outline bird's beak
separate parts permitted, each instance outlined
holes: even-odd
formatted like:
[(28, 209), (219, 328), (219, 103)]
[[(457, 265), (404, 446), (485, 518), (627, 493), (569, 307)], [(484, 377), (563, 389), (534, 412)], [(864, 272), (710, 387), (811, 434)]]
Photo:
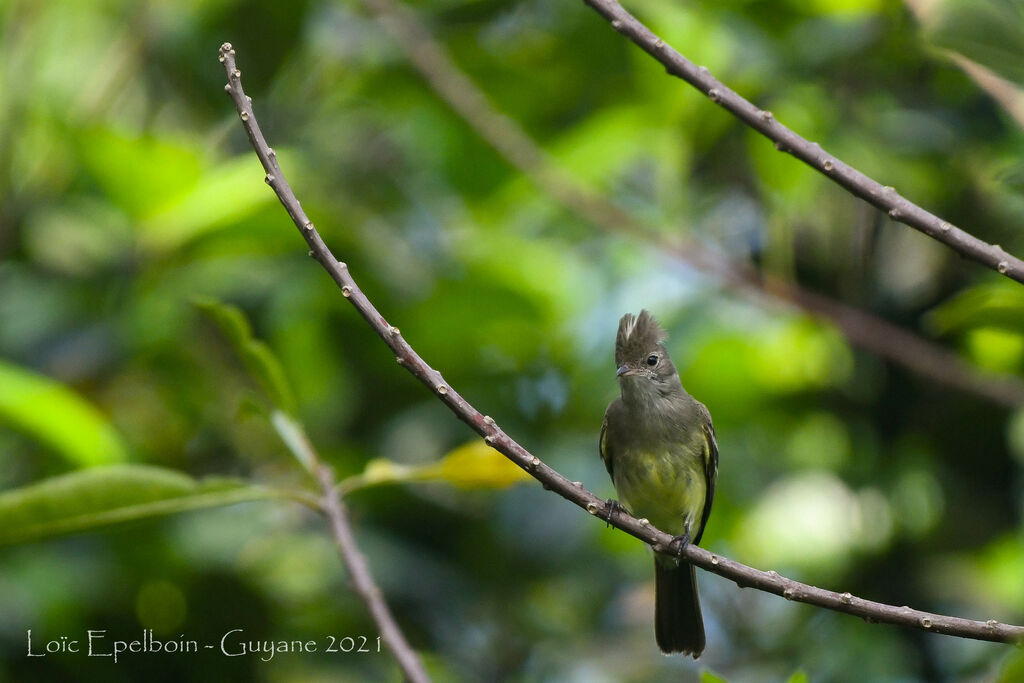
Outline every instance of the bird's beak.
[(626, 366), (620, 366), (617, 370), (616, 375), (618, 379), (625, 376), (637, 375), (639, 371), (635, 369), (631, 369)]

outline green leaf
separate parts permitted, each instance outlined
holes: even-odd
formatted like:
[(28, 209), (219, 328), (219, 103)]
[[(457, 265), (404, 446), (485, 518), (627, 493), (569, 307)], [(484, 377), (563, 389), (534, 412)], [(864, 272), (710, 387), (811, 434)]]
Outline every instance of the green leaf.
[(1003, 664), (996, 683), (1017, 683), (1024, 680), (1024, 647), (1018, 645), (1016, 651), (1009, 653)]
[(250, 325), (244, 315), (238, 308), (210, 298), (200, 298), (193, 303), (208, 315), (220, 328), (242, 360), (247, 370), (258, 382), (274, 405), (286, 413), (294, 414), (295, 403), (292, 391), (280, 362), (267, 345), (253, 337)]
[(361, 474), (343, 480), (338, 487), (345, 494), (358, 489), (380, 484), (393, 483), (439, 481), (464, 489), (489, 488), (501, 488), (532, 479), (527, 473), (481, 441), (473, 441), (453, 450), (436, 462), (420, 465), (405, 465), (383, 458), (371, 460)]
[(935, 7), (923, 17), (926, 37), (933, 44), (960, 54), (994, 71), (1003, 77), (1019, 84), (1024, 84), (1024, 2), (1017, 0), (946, 0), (927, 7)]
[(204, 164), (202, 150), (193, 141), (181, 136), (138, 135), (110, 128), (96, 128), (81, 130), (78, 135), (81, 162), (85, 170), (113, 202), (139, 219), (149, 215), (196, 187)]
[(786, 683), (809, 683), (809, 679), (807, 673), (801, 670), (796, 670), (790, 677)]
[(722, 676), (708, 669), (704, 669), (700, 675), (700, 683), (728, 683), (728, 680)]
[(312, 505), (302, 494), (251, 485), (239, 480), (220, 478), (198, 481), (175, 470), (143, 465), (113, 465), (74, 472), (0, 494), (0, 545), (27, 542), (75, 532), (99, 528), (122, 522), (134, 521), (196, 509), (228, 505), (246, 501), (291, 498)]
[(938, 334), (947, 334), (977, 327), (987, 327), (998, 328), (1012, 332), (1024, 332), (1024, 291), (1015, 283), (994, 282), (977, 285), (961, 292), (930, 311), (925, 318), (926, 324)]
[(0, 361), (0, 418), (49, 446), (75, 466), (82, 467), (127, 461), (127, 451), (118, 433), (101, 413), (91, 404), (63, 385), (47, 377), (7, 363)]
[(197, 184), (182, 195), (174, 197), (141, 223), (143, 244), (161, 250), (172, 249), (206, 232), (239, 222), (259, 207), (274, 201), (274, 194), (259, 181), (263, 169), (254, 155), (247, 154), (204, 171)]

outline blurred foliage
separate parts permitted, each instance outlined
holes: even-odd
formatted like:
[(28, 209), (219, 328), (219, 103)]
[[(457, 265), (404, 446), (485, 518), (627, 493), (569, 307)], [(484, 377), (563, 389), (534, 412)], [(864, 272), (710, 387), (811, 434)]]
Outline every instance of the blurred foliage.
[[(184, 508), (202, 491), (296, 490), (309, 484), (267, 419), (266, 392), (349, 482), (466, 476), (465, 488), (426, 484), (362, 487), (348, 497), (358, 537), (396, 616), (439, 680), (607, 681), (692, 680), (929, 681), (1019, 679), (1022, 659), (1015, 649), (872, 625), (700, 575), (709, 646), (699, 663), (660, 656), (652, 639), (652, 561), (644, 547), (535, 486), (475, 491), (521, 477), (518, 469), (466, 468), (490, 452), (399, 366), (315, 264), (270, 191), (225, 93), (217, 47), (231, 40), (260, 121), (308, 214), (381, 311), (452, 385), (546, 462), (604, 496), (613, 493), (595, 446), (603, 409), (616, 393), (611, 349), (618, 316), (646, 306), (665, 323), (684, 384), (714, 415), (722, 456), (719, 489), (704, 544), (736, 559), (874, 599), (982, 619), (1024, 622), (1024, 416), (927, 381), (849, 346), (839, 333), (769, 301), (747, 302), (639, 240), (599, 233), (512, 169), (441, 103), (356, 0), (168, 2), (6, 0), (0, 4), (0, 525), (12, 537), (18, 518), (63, 531), (85, 528), (81, 517)], [(411, 6), (498, 108), (517, 121), (576, 179), (648, 221), (918, 331), (983, 369), (1022, 375), (1022, 290), (851, 198), (676, 81), (581, 3), (419, 1)], [(923, 24), (895, 0), (637, 2), (627, 5), (668, 42), (801, 134), (955, 224), (1018, 255), (1024, 252), (1024, 131), (946, 56), (960, 53), (1022, 86), (1020, 0), (934, 1)], [(346, 580), (320, 519), (295, 503), (261, 501), (170, 516), (0, 549), (0, 680), (389, 680), (397, 673), (387, 655), (136, 656), (88, 667), (73, 653), (26, 659), (26, 629), (42, 640), (103, 628), (120, 637), (192, 638), (209, 643), (238, 627), (252, 640), (305, 640), (377, 634)], [(213, 326), (191, 305), (197, 298), (230, 301), (241, 313), (215, 305)]]

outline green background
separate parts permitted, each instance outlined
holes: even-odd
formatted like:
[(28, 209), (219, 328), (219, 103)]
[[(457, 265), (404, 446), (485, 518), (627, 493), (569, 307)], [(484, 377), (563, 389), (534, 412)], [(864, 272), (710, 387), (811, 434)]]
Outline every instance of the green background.
[[(260, 123), (309, 216), (379, 309), (454, 387), (537, 456), (604, 497), (613, 493), (596, 448), (603, 409), (617, 393), (611, 350), (618, 316), (645, 306), (664, 322), (684, 386), (711, 409), (721, 451), (719, 486), (703, 545), (747, 564), (870, 599), (985, 620), (1024, 622), (1024, 412), (939, 384), (850, 346), (841, 333), (771, 299), (745, 300), (640, 237), (609, 234), (568, 211), (501, 158), (438, 98), (359, 2), (0, 1), (0, 488), (11, 490), (76, 470), (125, 462), (293, 488), (309, 483), (270, 428), (260, 390), (221, 333), (192, 303), (198, 295), (232, 302), (281, 361), (300, 418), (323, 456), (345, 477), (381, 456), (405, 464), (429, 464), (474, 436), (401, 367), (317, 266), (268, 187), (224, 88), (218, 45), (232, 41)], [(1024, 289), (869, 208), (750, 131), (656, 64), (580, 2), (438, 2), (409, 6), (495, 104), (534, 137), (570, 177), (672, 237), (683, 237), (916, 330), (988, 374), (1021, 377), (1024, 351)], [(706, 667), (732, 681), (783, 681), (800, 668), (814, 681), (1021, 681), (1021, 654), (1010, 647), (900, 629), (793, 603), (699, 573), (709, 645), (700, 662), (661, 656), (653, 642), (651, 553), (533, 483), (493, 491), (419, 482), (357, 491), (349, 499), (356, 533), (400, 624), (438, 680), (603, 681), (695, 680)], [(669, 43), (807, 138), (949, 221), (1018, 255), (1024, 254), (1024, 137), (1020, 123), (951, 60), (959, 54), (1001, 75), (1018, 98), (1024, 79), (1024, 3), (1017, 0), (920, 4), (873, 0), (642, 2), (627, 5)], [(216, 640), (235, 627), (257, 640), (305, 640), (378, 634), (347, 582), (322, 520), (293, 502), (262, 500), (0, 548), (0, 680), (395, 680), (398, 670), (386, 654), (251, 657), (139, 655), (117, 663), (73, 654), (26, 658), (26, 631), (43, 640), (108, 628), (111, 637)], [(0, 531), (16, 518), (0, 505)]]

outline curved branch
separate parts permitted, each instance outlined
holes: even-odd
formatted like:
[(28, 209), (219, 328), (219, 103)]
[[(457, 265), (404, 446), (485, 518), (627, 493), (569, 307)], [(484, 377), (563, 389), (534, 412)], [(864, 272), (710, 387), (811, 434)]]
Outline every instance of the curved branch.
[(693, 241), (682, 243), (668, 239), (662, 230), (625, 211), (601, 195), (582, 186), (564, 173), (519, 125), (496, 109), (477, 85), (458, 66), (422, 24), (395, 0), (361, 0), (439, 97), (506, 160), (563, 207), (605, 231), (642, 239), (697, 269), (716, 275), (724, 284), (748, 298), (769, 297), (783, 301), (835, 326), (852, 344), (928, 378), (1011, 408), (1024, 405), (1024, 382), (1014, 376), (985, 373), (938, 344), (871, 313), (739, 263), (733, 262)]
[[(621, 511), (611, 512), (602, 500), (577, 482), (571, 482), (503, 432), (492, 418), (481, 413), (470, 404), (415, 352), (396, 327), (389, 324), (357, 286), (346, 265), (334, 257), (306, 215), (282, 173), (275, 153), (268, 145), (256, 121), (250, 100), (244, 95), (231, 44), (225, 43), (219, 52), (229, 81), (225, 88), (232, 99), (255, 151), (266, 172), (266, 181), (273, 189), (310, 248), (310, 255), (320, 263), (340, 288), (342, 293), (396, 356), (397, 362), (424, 384), (462, 421), (484, 438), (485, 442), (527, 472), (548, 489), (662, 552), (676, 552), (673, 537), (653, 527), (647, 520), (637, 519)], [(695, 545), (690, 545), (681, 551), (684, 557), (695, 565), (729, 579), (744, 587), (752, 587), (793, 600), (863, 617), (867, 620), (894, 624), (973, 639), (1010, 643), (1024, 641), (1024, 627), (999, 623), (995, 619), (984, 622), (936, 614), (869, 601), (846, 593), (841, 594), (788, 579), (773, 571), (761, 571), (715, 554)]]
[(688, 60), (627, 11), (615, 0), (583, 0), (617, 30), (663, 65), (669, 73), (686, 81), (748, 126), (774, 142), (777, 149), (791, 154), (848, 191), (887, 213), (894, 221), (901, 222), (948, 246), (962, 256), (982, 264), (1020, 283), (1024, 283), (1024, 261), (1008, 253), (998, 245), (992, 245), (945, 221), (901, 196), (891, 187), (886, 187), (822, 149), (819, 144), (808, 141), (775, 119), (770, 111), (760, 109), (730, 89), (709, 73), (706, 67), (699, 67)]
[(316, 508), (327, 518), (341, 558), (356, 593), (362, 599), (378, 629), (381, 638), (397, 661), (405, 680), (414, 683), (429, 683), (430, 679), (425, 670), (419, 657), (409, 644), (390, 611), (382, 593), (374, 580), (367, 561), (356, 541), (341, 494), (337, 486), (333, 469), (320, 458), (301, 425), (282, 411), (274, 411), (271, 420), (276, 432), (288, 449), (320, 485), (321, 499)]

